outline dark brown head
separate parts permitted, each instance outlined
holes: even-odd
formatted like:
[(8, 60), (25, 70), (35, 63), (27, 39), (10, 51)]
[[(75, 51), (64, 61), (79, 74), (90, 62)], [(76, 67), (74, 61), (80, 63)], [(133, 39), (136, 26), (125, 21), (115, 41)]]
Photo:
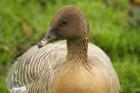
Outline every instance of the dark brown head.
[(48, 33), (46, 35), (43, 40), (39, 43), (39, 47), (41, 47), (45, 45), (46, 45), (46, 44), (59, 39), (64, 39), (68, 40), (73, 39), (84, 38), (88, 36), (88, 25), (85, 18), (83, 14), (80, 10), (80, 9), (74, 6), (66, 6), (62, 8), (55, 13), (51, 22)]

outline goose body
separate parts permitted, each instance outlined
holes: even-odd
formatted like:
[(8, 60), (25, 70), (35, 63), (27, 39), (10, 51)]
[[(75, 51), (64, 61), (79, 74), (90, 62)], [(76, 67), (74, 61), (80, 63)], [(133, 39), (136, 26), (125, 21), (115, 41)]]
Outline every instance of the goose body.
[[(94, 44), (88, 43), (88, 27), (87, 23), (83, 14), (79, 9), (79, 8), (72, 6), (67, 6), (56, 12), (56, 14), (52, 17), (54, 18), (50, 24), (50, 28), (47, 34), (43, 39), (38, 45), (38, 46), (42, 48), (38, 48), (36, 45), (30, 49), (24, 54), (16, 60), (15, 64), (12, 67), (7, 80), (8, 86), (11, 93), (119, 93), (119, 80), (114, 70), (111, 62), (107, 55), (98, 47)], [(58, 39), (66, 39), (66, 41), (61, 41), (54, 43), (50, 43)]]
[[(7, 83), (10, 91), (11, 91), (11, 93), (51, 93), (53, 92), (49, 92), (51, 88), (51, 82), (53, 82), (55, 80), (56, 76), (56, 72), (60, 72), (60, 70), (65, 63), (66, 65), (66, 58), (67, 52), (66, 43), (65, 41), (61, 41), (53, 44), (49, 44), (39, 49), (36, 45), (31, 48), (16, 60), (10, 71), (9, 75), (7, 79)], [(91, 68), (95, 70), (95, 74), (99, 75), (98, 78), (89, 78), (93, 81), (97, 81), (95, 80), (100, 78), (105, 78), (106, 83), (105, 81), (104, 83), (95, 82), (100, 85), (104, 84), (104, 85), (108, 86), (108, 93), (119, 93), (119, 81), (117, 76), (113, 68), (110, 60), (108, 57), (100, 48), (93, 44), (89, 43), (88, 48), (88, 59), (91, 65)], [(83, 77), (81, 76), (76, 78), (79, 80)], [(89, 84), (85, 86), (89, 86), (93, 87), (91, 84), (87, 82)], [(63, 84), (62, 83), (61, 81), (59, 85)], [(31, 92), (26, 92), (26, 91), (30, 91)], [(117, 91), (118, 92), (113, 92), (113, 91)], [(74, 72), (76, 71), (72, 71), (72, 73)], [(103, 92), (101, 93), (105, 93), (107, 92)], [(69, 77), (72, 78), (72, 76)], [(34, 91), (34, 92), (31, 91), (35, 90)], [(82, 81), (77, 81), (80, 82)]]

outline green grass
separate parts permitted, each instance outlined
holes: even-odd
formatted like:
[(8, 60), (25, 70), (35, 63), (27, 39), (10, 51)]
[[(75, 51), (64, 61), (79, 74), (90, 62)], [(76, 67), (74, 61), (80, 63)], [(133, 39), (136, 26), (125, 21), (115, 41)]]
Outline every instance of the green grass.
[(1, 76), (0, 77), (0, 89), (1, 93), (8, 93), (8, 92), (5, 81), (5, 77)]
[(121, 87), (120, 93), (140, 93), (140, 77), (139, 79), (140, 73), (139, 74), (140, 70), (139, 63), (135, 62), (125, 61), (121, 63), (120, 62), (116, 62), (113, 64), (119, 76)]
[[(140, 62), (139, 64), (140, 58), (140, 42), (139, 44), (140, 36), (140, 27), (134, 27), (128, 24), (128, 15), (127, 17), (128, 5), (127, 0), (117, 0), (117, 4), (109, 3), (112, 4), (108, 7), (106, 7), (102, 0), (95, 0), (91, 2), (91, 0), (82, 0), (84, 1), (78, 0), (61, 0), (57, 1), (57, 0), (46, 1), (46, 6), (42, 6), (40, 3), (41, 0), (1, 0), (0, 3), (0, 93), (7, 93), (5, 81), (6, 73), (13, 61), (16, 54), (18, 54), (23, 51), (27, 50), (31, 44), (37, 43), (43, 36), (47, 32), (48, 26), (54, 12), (59, 8), (63, 6), (68, 4), (75, 5), (81, 8), (81, 9), (85, 14), (87, 18), (90, 25), (90, 42), (94, 43), (100, 47), (109, 55), (118, 74), (120, 79), (121, 85), (121, 93), (140, 93)], [(114, 6), (117, 5), (117, 7)]]

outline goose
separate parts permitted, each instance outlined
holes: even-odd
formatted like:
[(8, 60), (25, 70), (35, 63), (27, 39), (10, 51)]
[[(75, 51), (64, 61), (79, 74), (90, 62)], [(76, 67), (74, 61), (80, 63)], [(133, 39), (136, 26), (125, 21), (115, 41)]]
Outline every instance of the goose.
[(7, 83), (10, 93), (119, 93), (120, 86), (118, 77), (109, 58), (102, 49), (93, 44), (88, 42), (88, 37), (89, 29), (88, 25), (87, 20), (84, 15), (78, 7), (72, 5), (68, 5), (61, 8), (54, 14), (47, 33), (44, 38), (40, 41), (38, 45), (36, 45), (31, 48), (17, 59), (11, 68), (7, 78)]

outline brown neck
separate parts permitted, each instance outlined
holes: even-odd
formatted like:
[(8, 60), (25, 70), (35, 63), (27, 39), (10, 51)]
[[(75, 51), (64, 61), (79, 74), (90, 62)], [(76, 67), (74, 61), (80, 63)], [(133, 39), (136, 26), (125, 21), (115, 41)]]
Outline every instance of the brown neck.
[(85, 38), (77, 39), (67, 40), (67, 50), (68, 48), (67, 57), (67, 62), (71, 61), (77, 63), (83, 63), (81, 64), (87, 63), (87, 54), (88, 44), (88, 40), (86, 36)]

